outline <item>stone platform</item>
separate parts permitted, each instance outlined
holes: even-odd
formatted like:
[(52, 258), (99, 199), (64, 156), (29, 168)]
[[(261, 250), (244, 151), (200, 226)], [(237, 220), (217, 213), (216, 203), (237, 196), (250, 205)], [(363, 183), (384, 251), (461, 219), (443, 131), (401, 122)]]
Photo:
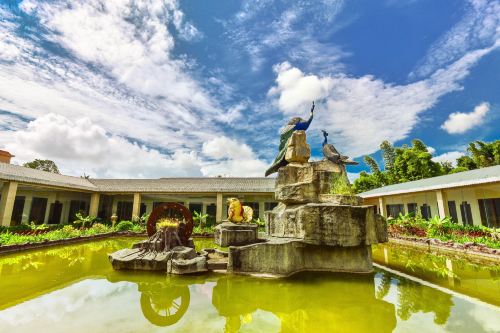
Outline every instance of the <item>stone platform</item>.
[(223, 247), (232, 246), (238, 246), (250, 244), (258, 242), (258, 225), (251, 223), (240, 223), (238, 224), (226, 221), (216, 226), (214, 234), (215, 242), (218, 245)]
[(270, 237), (267, 242), (238, 247), (229, 247), (228, 273), (248, 274), (257, 276), (278, 277), (289, 276), (302, 271), (322, 271), (341, 272), (368, 273), (373, 270), (371, 252), (371, 246), (361, 245), (351, 247), (333, 246), (327, 246), (308, 244), (298, 239), (290, 238), (280, 238)]
[(115, 270), (134, 270), (157, 271), (165, 271), (174, 274), (188, 274), (208, 271), (206, 255), (202, 254), (197, 254), (194, 249), (189, 247), (177, 246), (167, 252), (146, 252), (136, 248), (128, 249), (123, 249), (113, 253), (108, 256), (112, 265)]

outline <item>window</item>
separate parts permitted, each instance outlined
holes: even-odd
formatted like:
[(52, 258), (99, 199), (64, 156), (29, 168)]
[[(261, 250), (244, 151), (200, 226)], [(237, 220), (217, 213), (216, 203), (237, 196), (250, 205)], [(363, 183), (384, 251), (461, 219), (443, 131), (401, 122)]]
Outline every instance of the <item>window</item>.
[(455, 201), (448, 201), (448, 210), (451, 218), (454, 223), (458, 223), (458, 217), (457, 212), (456, 205)]
[(418, 212), (418, 207), (417, 203), (409, 203), (407, 204), (408, 214), (412, 214), (410, 215), (415, 216)]
[(140, 217), (142, 217), (146, 212), (147, 207), (145, 203), (141, 203), (140, 206), (139, 218)]
[(465, 201), (463, 201), (460, 206), (461, 216), (463, 225), (473, 225), (473, 221), (472, 217), (471, 208), (470, 204)]
[(76, 220), (76, 214), (79, 213), (83, 215), (87, 215), (87, 203), (86, 201), (76, 200), (71, 200), (70, 205), (70, 207), (68, 217), (68, 222), (71, 223)]
[(61, 220), (61, 216), (63, 204), (58, 201), (50, 204), (48, 223), (51, 224), (59, 224)]
[(131, 220), (132, 218), (133, 203), (129, 201), (119, 201), (117, 204), (117, 211), (118, 221), (125, 220)]
[(11, 221), (11, 225), (20, 225), (22, 222), (22, 218), (25, 202), (25, 197), (23, 196), (16, 196), (15, 199), (13, 208)]
[(189, 212), (190, 210), (191, 214), (194, 214), (195, 211), (201, 214), (202, 212), (202, 203), (189, 203)]
[(278, 204), (279, 203), (273, 202), (265, 202), (265, 211), (270, 211), (274, 209)]
[(99, 206), (98, 213), (98, 217), (102, 219), (108, 219), (111, 217), (112, 213), (113, 203), (113, 199), (111, 196), (107, 195), (100, 195)]
[(500, 198), (494, 198), (492, 199), (480, 199), (478, 200), (481, 219), (482, 225), (492, 228), (500, 228)]
[(48, 199), (46, 198), (42, 198), (34, 197), (32, 200), (32, 204), (30, 212), (29, 221), (32, 222), (32, 221), (36, 223), (37, 224), (42, 224), (44, 223), (47, 204)]
[(244, 202), (243, 205), (251, 207), (253, 210), (253, 219), (255, 219), (259, 218), (259, 203), (257, 202)]
[(208, 226), (213, 225), (214, 225), (216, 221), (216, 204), (210, 204), (206, 206), (206, 213), (208, 216), (206, 220)]
[(403, 214), (405, 213), (403, 204), (388, 204), (390, 205), (386, 205), (387, 213), (387, 215), (393, 217), (393, 218), (397, 218), (401, 212), (401, 214)]
[(429, 205), (425, 204), (423, 204), (420, 208), (422, 217), (425, 219), (430, 219), (432, 216), (431, 211), (431, 207)]

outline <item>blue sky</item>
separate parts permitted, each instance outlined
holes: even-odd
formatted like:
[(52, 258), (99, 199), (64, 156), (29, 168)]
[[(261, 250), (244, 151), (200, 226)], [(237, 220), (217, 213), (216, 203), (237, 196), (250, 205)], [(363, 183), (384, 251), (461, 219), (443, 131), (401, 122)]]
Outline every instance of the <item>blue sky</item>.
[[(340, 151), (361, 161), (364, 154), (376, 154), (381, 141), (387, 139), (399, 145), (418, 137), (435, 150), (436, 160), (455, 159), (471, 140), (499, 140), (500, 100), (500, 1), (475, 0), (463, 1), (408, 0), (364, 1), (315, 0), (311, 1), (208, 1), (138, 0), (4, 1), (0, 2), (0, 147), (16, 155), (14, 163), (22, 163), (36, 158), (53, 159), (65, 174), (88, 174), (94, 177), (231, 176), (261, 176), (276, 154), (279, 128), (292, 116), (307, 117), (312, 99), (317, 103), (315, 119), (307, 134), (315, 160), (321, 158), (321, 128), (330, 132), (329, 139)], [(348, 169), (354, 175), (367, 167), (362, 164)]]

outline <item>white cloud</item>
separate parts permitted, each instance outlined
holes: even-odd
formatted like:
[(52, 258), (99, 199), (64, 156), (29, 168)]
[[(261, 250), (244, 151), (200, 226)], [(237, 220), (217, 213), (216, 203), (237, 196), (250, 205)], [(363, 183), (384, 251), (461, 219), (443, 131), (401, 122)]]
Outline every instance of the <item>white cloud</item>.
[[(331, 24), (344, 8), (345, 0), (330, 0), (326, 1), (308, 0), (296, 2), (266, 0), (257, 2), (249, 0), (243, 2), (240, 11), (236, 13), (233, 19), (225, 23), (230, 37), (238, 49), (236, 56), (241, 57), (240, 49), (246, 52), (252, 70), (257, 71), (263, 68), (267, 61), (270, 53), (280, 52), (287, 59), (301, 61), (308, 67), (332, 72), (341, 69), (342, 65), (338, 60), (347, 55), (341, 48), (325, 41), (320, 41), (317, 36), (331, 34), (342, 25), (338, 23)], [(328, 25), (328, 31), (324, 30)]]
[(410, 77), (424, 77), (429, 75), (437, 69), (447, 65), (462, 57), (463, 55), (476, 49), (485, 48), (500, 40), (500, 2), (497, 0), (469, 0), (466, 6), (466, 14), (456, 25), (437, 40), (433, 44), (429, 49), (425, 57), (420, 61), (415, 70), (410, 73)]
[(433, 147), (429, 146), (427, 146), (427, 149), (430, 154), (434, 154), (436, 151), (437, 150)]
[[(176, 0), (127, 1), (78, 1), (51, 3), (33, 0), (20, 3), (20, 9), (41, 23), (34, 36), (28, 28), (25, 35), (18, 34), (22, 22), (0, 6), (0, 104), (0, 109), (10, 111), (0, 115), (0, 146), (10, 148), (19, 163), (38, 158), (54, 159), (65, 173), (76, 175), (84, 173), (97, 177), (141, 177), (217, 175), (222, 173), (235, 176), (251, 173), (256, 176), (263, 163), (253, 156), (252, 150), (245, 144), (248, 165), (243, 169), (231, 164), (232, 158), (217, 159), (197, 154), (205, 142), (218, 137), (222, 130), (217, 123), (232, 118), (238, 118), (245, 105), (228, 106), (228, 112), (221, 109), (209, 87), (204, 87), (190, 71), (193, 62), (184, 56), (173, 58), (172, 53), (175, 47), (174, 32), (168, 31), (172, 25), (181, 38), (188, 40), (200, 38), (201, 34), (191, 23), (187, 22)], [(60, 49), (56, 54), (41, 45), (44, 40)], [(225, 86), (224, 82), (217, 82), (218, 87)]]
[(215, 138), (203, 144), (202, 151), (204, 155), (214, 160), (214, 162), (209, 163), (202, 168), (203, 173), (213, 175), (237, 175), (254, 177), (255, 176), (262, 176), (267, 167), (267, 163), (257, 158), (251, 148), (247, 145), (223, 136), (224, 137)]
[(269, 90), (270, 97), (276, 96), (279, 109), (287, 116), (296, 115), (307, 116), (311, 100), (317, 101), (316, 115), (310, 131), (314, 136), (319, 134), (319, 129), (324, 129), (331, 133), (329, 139), (347, 154), (355, 157), (377, 151), (379, 143), (386, 139), (393, 142), (406, 138), (417, 123), (420, 114), (434, 106), (442, 95), (461, 89), (460, 81), (468, 75), (470, 68), (485, 55), (497, 48), (499, 43), (488, 48), (472, 51), (447, 67), (439, 70), (426, 79), (404, 85), (387, 83), (370, 75), (359, 77), (350, 77), (344, 74), (326, 75), (307, 74), (287, 62), (282, 63), (274, 67), (276, 74), (276, 85)]
[(483, 102), (475, 107), (473, 112), (468, 113), (464, 113), (458, 112), (450, 114), (448, 118), (440, 127), (450, 134), (460, 134), (465, 132), (483, 123), (488, 112), (490, 108), (489, 103)]
[(447, 152), (434, 157), (431, 159), (435, 162), (451, 162), (453, 166), (456, 166), (457, 162), (456, 160), (460, 157), (464, 155), (464, 153), (459, 151), (450, 151), (452, 152)]
[(247, 145), (239, 143), (226, 137), (217, 138), (207, 142), (203, 147), (203, 153), (210, 157), (210, 161), (205, 160), (196, 153), (185, 149), (177, 149), (172, 154), (168, 155), (135, 142), (131, 142), (122, 137), (109, 134), (101, 127), (85, 117), (72, 120), (60, 115), (48, 114), (30, 122), (26, 128), (15, 132), (10, 132), (10, 136), (6, 140), (5, 149), (16, 155), (14, 162), (21, 164), (36, 158), (49, 159), (54, 160), (63, 173), (75, 175), (89, 174), (93, 177), (130, 178), (154, 178), (170, 176), (214, 176), (218, 175), (237, 176), (261, 176), (265, 169), (266, 163), (256, 159), (252, 150)]

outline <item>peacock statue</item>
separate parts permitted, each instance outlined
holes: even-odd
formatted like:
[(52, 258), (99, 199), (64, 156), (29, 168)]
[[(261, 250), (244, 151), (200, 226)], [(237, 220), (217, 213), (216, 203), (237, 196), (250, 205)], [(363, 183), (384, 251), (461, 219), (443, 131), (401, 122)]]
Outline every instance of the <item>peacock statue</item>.
[(280, 132), (280, 139), (279, 152), (273, 163), (270, 168), (266, 171), (265, 175), (266, 177), (273, 173), (277, 172), (279, 168), (288, 164), (289, 163), (285, 160), (285, 156), (288, 145), (288, 140), (292, 135), (294, 131), (307, 130), (313, 119), (314, 115), (314, 111), (315, 105), (312, 101), (312, 106), (310, 112), (310, 116), (308, 120), (304, 120), (303, 118), (299, 117), (295, 117), (289, 120), (289, 122), (284, 126)]
[(342, 165), (357, 165), (358, 163), (347, 156), (343, 155), (340, 154), (332, 144), (328, 144), (327, 140), (328, 134), (325, 130), (322, 130), (324, 138), (323, 145), (322, 143), (323, 149), (322, 149), (324, 157), (328, 160), (334, 163)]

